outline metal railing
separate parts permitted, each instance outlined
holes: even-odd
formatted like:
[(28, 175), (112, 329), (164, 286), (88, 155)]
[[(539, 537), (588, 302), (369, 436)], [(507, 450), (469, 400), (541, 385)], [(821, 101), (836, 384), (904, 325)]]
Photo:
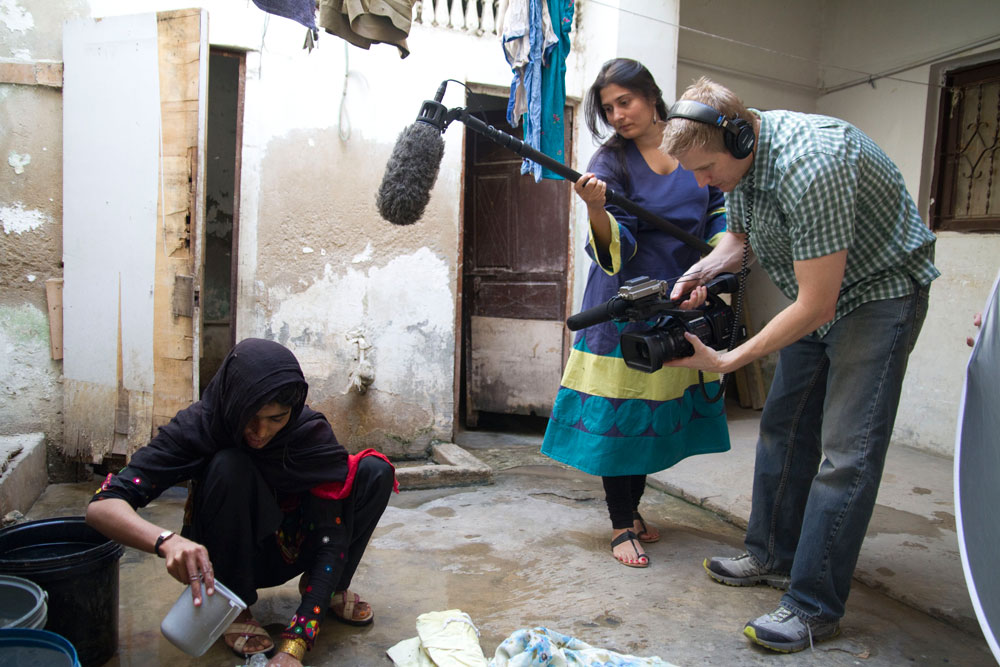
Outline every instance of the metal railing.
[(465, 31), (477, 35), (498, 35), (497, 17), (500, 0), (417, 0), (413, 8), (413, 22), (424, 25)]

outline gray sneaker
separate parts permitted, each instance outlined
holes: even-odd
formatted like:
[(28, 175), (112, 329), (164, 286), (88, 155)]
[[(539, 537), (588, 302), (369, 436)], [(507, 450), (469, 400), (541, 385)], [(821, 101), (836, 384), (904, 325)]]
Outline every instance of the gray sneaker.
[(790, 575), (768, 571), (750, 553), (745, 553), (735, 558), (719, 557), (704, 560), (703, 566), (710, 577), (721, 583), (733, 586), (748, 586), (760, 584), (764, 584), (784, 590), (790, 586)]
[(814, 643), (833, 638), (839, 634), (839, 622), (821, 622), (814, 620), (806, 621), (786, 606), (779, 606), (776, 610), (747, 623), (743, 632), (752, 642), (778, 652), (789, 653), (800, 651), (807, 647), (811, 647)]

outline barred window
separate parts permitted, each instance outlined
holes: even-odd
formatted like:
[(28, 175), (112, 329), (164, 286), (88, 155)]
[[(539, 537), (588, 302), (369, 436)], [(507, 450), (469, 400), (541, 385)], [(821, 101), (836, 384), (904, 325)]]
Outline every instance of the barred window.
[(953, 70), (947, 73), (941, 98), (931, 214), (933, 229), (967, 232), (1000, 231), (1000, 60)]

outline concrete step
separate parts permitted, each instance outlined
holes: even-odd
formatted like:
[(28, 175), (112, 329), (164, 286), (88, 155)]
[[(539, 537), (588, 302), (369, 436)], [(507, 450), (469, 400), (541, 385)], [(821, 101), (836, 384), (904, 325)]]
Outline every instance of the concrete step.
[(430, 488), (491, 484), (493, 480), (493, 472), (491, 468), (466, 450), (453, 443), (440, 443), (432, 447), (431, 457), (432, 463), (413, 466), (398, 466), (396, 472), (397, 479), (401, 490), (425, 489)]
[(25, 514), (45, 489), (48, 483), (47, 462), (44, 433), (31, 433), (25, 434), (0, 436), (0, 518), (15, 510)]

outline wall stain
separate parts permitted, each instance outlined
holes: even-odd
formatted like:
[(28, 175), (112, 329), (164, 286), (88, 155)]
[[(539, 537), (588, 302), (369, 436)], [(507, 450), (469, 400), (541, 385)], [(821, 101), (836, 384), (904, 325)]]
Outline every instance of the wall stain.
[(49, 333), (47, 315), (40, 310), (29, 304), (23, 304), (16, 307), (0, 307), (0, 329), (17, 342), (24, 344), (29, 342), (38, 341), (48, 345), (49, 341)]

